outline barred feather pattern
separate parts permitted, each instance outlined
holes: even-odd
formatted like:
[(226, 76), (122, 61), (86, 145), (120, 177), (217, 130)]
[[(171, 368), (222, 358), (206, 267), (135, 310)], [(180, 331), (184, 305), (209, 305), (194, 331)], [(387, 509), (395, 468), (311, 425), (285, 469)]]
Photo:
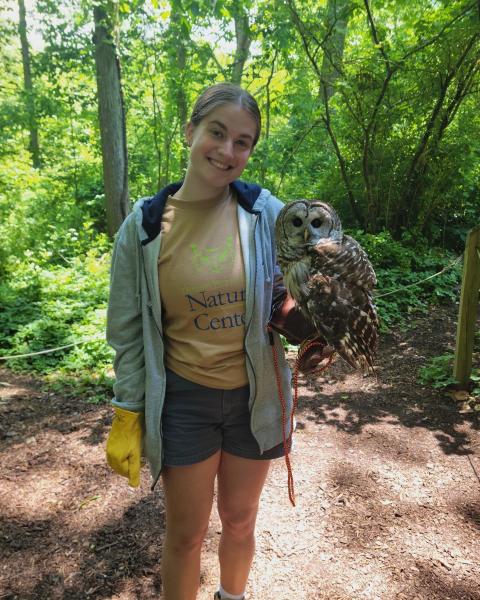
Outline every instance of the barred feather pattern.
[(276, 240), (278, 261), (282, 271), (287, 289), (304, 313), (312, 322), (317, 330), (348, 364), (356, 369), (373, 372), (379, 325), (377, 313), (372, 298), (372, 293), (376, 283), (376, 275), (365, 251), (355, 239), (343, 234), (340, 220), (335, 210), (327, 203), (303, 200), (287, 203), (278, 216), (276, 224)]

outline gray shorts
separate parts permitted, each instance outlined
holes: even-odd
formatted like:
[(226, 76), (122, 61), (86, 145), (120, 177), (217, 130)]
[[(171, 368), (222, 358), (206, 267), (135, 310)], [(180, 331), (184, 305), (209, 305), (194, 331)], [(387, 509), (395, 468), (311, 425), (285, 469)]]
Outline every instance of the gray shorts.
[(194, 464), (203, 461), (221, 449), (229, 453), (243, 458), (263, 460), (277, 458), (284, 455), (283, 443), (261, 454), (250, 428), (250, 414), (248, 406), (249, 396), (249, 386), (228, 390), (215, 389), (203, 386), (190, 381), (167, 369), (166, 394), (162, 417), (162, 431), (164, 455), (163, 462), (165, 466), (182, 466)]

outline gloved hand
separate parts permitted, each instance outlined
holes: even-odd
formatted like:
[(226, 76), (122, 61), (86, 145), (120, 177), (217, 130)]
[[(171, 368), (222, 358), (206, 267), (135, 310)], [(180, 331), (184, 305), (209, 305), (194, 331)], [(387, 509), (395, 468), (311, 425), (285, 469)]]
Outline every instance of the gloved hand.
[(306, 339), (301, 345), (298, 351), (297, 360), (297, 366), (299, 371), (305, 375), (311, 374), (315, 374), (316, 371), (322, 370), (322, 367), (326, 368), (332, 361), (334, 357), (335, 349), (327, 344), (323, 338), (319, 337), (317, 337), (310, 339)]
[(312, 322), (307, 319), (297, 305), (294, 299), (285, 292), (285, 293), (278, 298), (272, 309), (272, 313), (268, 325), (273, 329), (285, 337), (288, 343), (292, 345), (300, 345), (297, 362), (298, 370), (304, 374), (310, 374), (320, 367), (321, 363), (325, 361), (329, 364), (330, 358), (335, 351), (319, 334)]
[(317, 337), (318, 333), (312, 322), (308, 320), (297, 306), (295, 300), (285, 292), (285, 293), (278, 298), (272, 309), (269, 325), (276, 331), (285, 337), (288, 343), (292, 345), (298, 345), (308, 338)]
[(128, 478), (130, 487), (138, 487), (140, 483), (140, 475), (141, 457), (143, 437), (143, 428), (144, 412), (137, 413), (116, 407), (114, 408), (115, 414), (113, 420), (111, 429), (107, 440), (106, 449), (107, 462), (112, 469), (120, 475)]

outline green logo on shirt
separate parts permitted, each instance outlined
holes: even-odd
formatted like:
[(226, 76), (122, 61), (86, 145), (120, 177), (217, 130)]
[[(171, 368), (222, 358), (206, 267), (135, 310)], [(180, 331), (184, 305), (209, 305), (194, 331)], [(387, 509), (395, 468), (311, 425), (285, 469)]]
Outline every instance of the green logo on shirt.
[(234, 259), (233, 236), (230, 235), (226, 238), (224, 246), (200, 248), (197, 244), (191, 244), (192, 260), (193, 265), (199, 270), (217, 274), (225, 270), (232, 268)]

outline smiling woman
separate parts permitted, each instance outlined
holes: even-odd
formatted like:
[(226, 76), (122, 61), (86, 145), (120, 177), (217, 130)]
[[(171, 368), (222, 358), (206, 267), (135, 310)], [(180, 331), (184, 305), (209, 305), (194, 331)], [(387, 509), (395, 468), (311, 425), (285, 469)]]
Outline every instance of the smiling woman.
[(255, 100), (242, 88), (226, 83), (209, 87), (197, 101), (185, 132), (190, 154), (184, 181), (161, 190), (155, 197), (138, 202), (118, 233), (113, 257), (107, 338), (117, 351), (114, 407), (117, 411), (107, 445), (109, 465), (138, 485), (141, 442), (151, 469), (154, 486), (161, 475), (166, 499), (166, 530), (162, 558), (162, 581), (165, 600), (195, 600), (199, 583), (201, 548), (212, 507), (215, 479), (218, 483), (218, 509), (223, 528), (219, 546), (220, 586), (215, 599), (243, 599), (254, 551), (254, 531), (260, 494), (272, 459), (285, 453), (282, 414), (276, 391), (280, 380), (288, 411), (291, 407), (290, 374), (278, 334), (272, 334), (279, 365), (276, 372), (266, 327), (273, 307), (286, 296), (274, 251), (274, 223), (283, 205), (265, 189), (239, 181), (260, 135), (260, 114)]

